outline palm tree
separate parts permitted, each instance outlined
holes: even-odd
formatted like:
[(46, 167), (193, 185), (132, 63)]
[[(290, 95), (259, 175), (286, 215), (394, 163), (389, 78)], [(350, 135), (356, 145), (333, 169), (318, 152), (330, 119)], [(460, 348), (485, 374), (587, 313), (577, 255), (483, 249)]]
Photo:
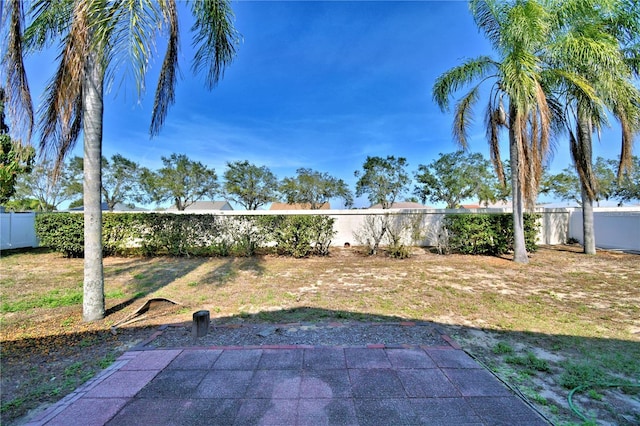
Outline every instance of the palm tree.
[[(174, 101), (179, 45), (178, 11), (176, 0), (145, 0), (130, 2), (103, 0), (35, 0), (30, 11), (31, 23), (24, 32), (25, 45), (31, 50), (39, 50), (54, 40), (60, 40), (59, 66), (46, 89), (44, 108), (40, 110), (40, 146), (43, 152), (55, 155), (58, 164), (62, 164), (67, 154), (72, 150), (82, 130), (84, 143), (84, 187), (85, 247), (83, 319), (89, 321), (103, 319), (105, 311), (101, 231), (102, 222), (101, 201), (101, 179), (103, 96), (105, 83), (113, 78), (123, 64), (132, 69), (140, 97), (144, 90), (144, 79), (157, 35), (164, 35), (168, 41), (156, 91), (150, 130), (152, 136), (158, 133), (166, 117), (168, 108)], [(198, 0), (190, 4), (195, 23), (192, 28), (196, 50), (193, 65), (194, 72), (205, 71), (207, 88), (214, 88), (234, 56), (238, 38), (231, 22), (232, 11), (227, 0)], [(24, 69), (22, 52), (16, 48), (6, 56), (6, 69)], [(11, 21), (23, 22), (24, 17), (20, 0), (11, 0), (10, 7)], [(22, 40), (21, 26), (11, 26), (9, 30), (13, 40)], [(28, 93), (25, 79), (15, 86)]]
[(479, 99), (481, 84), (492, 81), (486, 113), (487, 136), (492, 160), (500, 181), (506, 183), (500, 156), (499, 137), (500, 128), (508, 128), (513, 211), (514, 261), (521, 263), (529, 263), (525, 245), (523, 215), (525, 207), (532, 206), (535, 200), (544, 162), (549, 149), (552, 113), (542, 83), (540, 58), (536, 55), (547, 40), (550, 30), (548, 13), (538, 2), (531, 0), (519, 0), (509, 4), (496, 0), (475, 0), (470, 2), (470, 8), (477, 25), (489, 40), (500, 57), (499, 62), (486, 56), (468, 60), (446, 72), (437, 79), (433, 89), (434, 100), (444, 112), (449, 109), (449, 98), (463, 86), (476, 82), (469, 91), (456, 104), (453, 132), (455, 139), (463, 148), (467, 148), (467, 129), (471, 121), (471, 109)]
[(605, 108), (609, 110), (621, 124), (622, 146), (618, 175), (622, 176), (631, 163), (633, 138), (640, 125), (640, 93), (632, 82), (633, 73), (637, 77), (639, 72), (640, 52), (638, 45), (640, 29), (640, 8), (633, 2), (598, 0), (565, 0), (560, 2), (551, 1), (548, 6), (555, 9), (554, 41), (547, 53), (550, 62), (583, 77), (595, 89), (596, 99), (583, 96), (582, 92), (561, 85), (556, 90), (565, 101), (564, 123), (568, 131), (571, 152), (581, 185), (583, 224), (583, 247), (586, 254), (596, 255), (593, 213), (593, 204), (598, 191), (592, 164), (592, 135), (608, 123)]

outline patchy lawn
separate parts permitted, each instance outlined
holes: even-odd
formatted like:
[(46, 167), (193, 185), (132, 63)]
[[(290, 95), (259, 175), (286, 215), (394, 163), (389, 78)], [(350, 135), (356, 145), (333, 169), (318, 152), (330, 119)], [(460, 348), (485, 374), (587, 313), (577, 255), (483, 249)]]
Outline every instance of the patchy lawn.
[[(582, 415), (601, 424), (640, 424), (640, 255), (602, 251), (595, 257), (584, 256), (577, 246), (544, 247), (532, 255), (530, 265), (518, 265), (503, 257), (441, 256), (417, 248), (409, 260), (362, 256), (356, 249), (333, 249), (330, 257), (302, 259), (267, 256), (248, 258), (106, 258), (104, 262), (108, 315), (104, 321), (89, 324), (81, 323), (82, 259), (66, 259), (43, 250), (4, 254), (0, 260), (0, 342), (2, 346), (2, 424), (8, 424), (43, 404), (55, 402), (113, 361), (119, 354), (150, 336), (156, 325), (190, 320), (194, 310), (208, 309), (214, 321), (275, 323), (336, 320), (391, 321), (402, 319), (434, 322), (530, 401), (556, 424), (582, 424)], [(110, 334), (109, 327), (127, 317), (149, 297), (165, 297), (182, 304), (175, 308), (149, 312), (145, 318)], [(574, 411), (569, 408), (566, 395), (577, 386), (582, 386), (573, 396)], [(626, 386), (583, 386), (591, 383)]]

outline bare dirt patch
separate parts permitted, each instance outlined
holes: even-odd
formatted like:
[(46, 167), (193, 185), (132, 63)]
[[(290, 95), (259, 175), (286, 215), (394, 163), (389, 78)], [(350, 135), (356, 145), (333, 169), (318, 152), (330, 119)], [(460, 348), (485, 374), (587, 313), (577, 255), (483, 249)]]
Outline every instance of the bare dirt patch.
[[(2, 345), (2, 424), (11, 424), (38, 406), (56, 401), (111, 362), (117, 355), (148, 338), (160, 324), (189, 322), (194, 311), (208, 309), (215, 324), (248, 324), (268, 328), (274, 324), (299, 323), (308, 328), (335, 321), (376, 322), (426, 321), (447, 332), (467, 350), (535, 404), (538, 409), (557, 424), (580, 424), (583, 420), (571, 410), (566, 400), (571, 388), (586, 383), (604, 384), (619, 381), (638, 384), (640, 373), (640, 256), (604, 251), (594, 257), (584, 256), (576, 246), (544, 247), (531, 255), (530, 265), (519, 265), (501, 257), (438, 255), (417, 248), (409, 260), (362, 256), (356, 249), (333, 249), (330, 257), (302, 259), (267, 256), (248, 258), (105, 258), (105, 288), (109, 311), (105, 320), (89, 324), (81, 322), (82, 260), (68, 259), (42, 250), (4, 255), (0, 260), (0, 341)], [(624, 387), (591, 387), (576, 394), (576, 406), (586, 417), (602, 424), (640, 424), (638, 388)], [(166, 297), (182, 305), (152, 313), (112, 334), (109, 327), (127, 317), (151, 297)], [(290, 334), (292, 342), (314, 331), (300, 328)], [(384, 341), (385, 333), (375, 338)]]

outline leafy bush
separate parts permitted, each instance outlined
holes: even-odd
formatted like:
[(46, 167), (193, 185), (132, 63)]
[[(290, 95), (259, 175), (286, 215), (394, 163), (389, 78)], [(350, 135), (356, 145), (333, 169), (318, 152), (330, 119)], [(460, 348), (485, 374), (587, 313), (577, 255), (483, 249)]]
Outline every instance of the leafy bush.
[(71, 258), (78, 258), (84, 256), (84, 231), (83, 227), (84, 221), (83, 215), (79, 214), (59, 213), (50, 213), (36, 215), (35, 230), (41, 246), (49, 247), (61, 253), (66, 257)]
[(331, 241), (336, 232), (333, 229), (334, 219), (327, 216), (320, 216), (294, 215), (290, 216), (280, 215), (278, 216), (263, 216), (261, 222), (269, 236), (275, 243), (276, 250), (279, 254), (288, 255), (299, 258), (308, 256), (312, 254), (321, 255), (328, 255)]
[[(466, 254), (499, 255), (513, 249), (513, 219), (511, 214), (453, 214), (445, 216), (444, 226), (448, 237), (450, 251)], [(541, 215), (525, 213), (524, 222), (525, 244), (527, 251), (533, 252), (537, 249), (536, 240), (539, 227), (538, 220)]]

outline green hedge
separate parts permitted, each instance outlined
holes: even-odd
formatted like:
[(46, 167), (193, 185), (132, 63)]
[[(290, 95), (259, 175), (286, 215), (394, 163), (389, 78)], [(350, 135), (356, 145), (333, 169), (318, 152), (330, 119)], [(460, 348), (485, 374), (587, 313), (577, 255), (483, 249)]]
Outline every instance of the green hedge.
[[(512, 214), (452, 214), (445, 216), (444, 225), (449, 237), (449, 247), (451, 251), (464, 254), (475, 254), (500, 255), (513, 250), (513, 219)], [(524, 213), (525, 244), (527, 251), (532, 252), (537, 249), (536, 241), (539, 228), (539, 214)]]
[[(103, 218), (103, 255), (135, 255), (154, 256), (161, 255), (184, 256), (251, 256), (260, 248), (274, 246), (280, 254), (302, 257), (312, 254), (327, 255), (331, 239), (334, 235), (333, 227), (334, 219), (324, 216), (221, 216), (190, 214), (149, 213), (104, 213)], [(63, 253), (67, 257), (80, 257), (84, 256), (83, 215), (67, 213), (39, 214), (36, 218), (36, 231), (42, 245)]]
[(62, 253), (67, 257), (83, 257), (84, 253), (84, 233), (83, 226), (84, 222), (82, 214), (60, 214), (53, 213), (49, 214), (40, 214), (36, 215), (35, 227), (40, 246), (49, 247), (57, 251)]

